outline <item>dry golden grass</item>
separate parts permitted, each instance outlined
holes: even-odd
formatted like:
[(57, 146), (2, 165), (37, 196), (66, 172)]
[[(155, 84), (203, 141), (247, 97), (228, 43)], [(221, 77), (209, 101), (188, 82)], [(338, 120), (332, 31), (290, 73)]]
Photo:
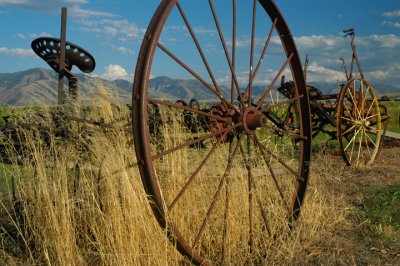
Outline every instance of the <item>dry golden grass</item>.
[[(50, 145), (45, 144), (38, 135), (26, 131), (26, 147), (32, 163), (3, 169), (1, 184), (10, 184), (14, 176), (16, 187), (16, 200), (12, 194), (12, 188), (8, 187), (9, 193), (3, 193), (1, 200), (1, 224), (0, 263), (9, 265), (22, 264), (95, 265), (166, 265), (189, 264), (176, 250), (156, 221), (151, 210), (136, 167), (129, 167), (135, 163), (134, 152), (124, 132), (122, 126), (106, 130), (90, 128), (81, 135), (77, 124), (72, 128), (71, 137), (66, 140), (51, 139)], [(359, 237), (368, 230), (363, 226), (369, 222), (361, 220), (357, 215), (366, 193), (379, 186), (386, 186), (400, 183), (400, 171), (397, 167), (400, 149), (389, 149), (384, 151), (382, 161), (368, 168), (358, 169), (346, 167), (340, 157), (314, 155), (308, 191), (300, 219), (291, 234), (278, 236), (274, 241), (262, 243), (255, 252), (266, 257), (257, 263), (268, 265), (306, 265), (321, 264), (325, 265), (392, 264), (399, 263), (400, 246), (392, 245), (378, 239)], [(242, 220), (230, 225), (230, 244), (231, 264), (241, 265), (249, 261), (250, 254), (244, 251), (247, 244), (240, 239), (244, 236)], [(181, 160), (194, 160), (182, 151), (167, 157), (164, 163), (173, 165), (165, 168), (168, 178), (164, 182), (175, 182), (181, 187), (180, 174), (190, 172), (190, 169), (177, 169), (174, 164), (182, 166)], [(213, 233), (211, 229), (205, 232), (204, 242), (210, 253), (219, 252), (212, 249)], [(193, 218), (193, 224), (182, 221), (189, 226), (186, 230), (196, 229), (201, 221), (192, 214), (187, 214), (186, 219)], [(246, 197), (246, 190), (233, 184), (231, 193), (236, 193), (234, 198)], [(201, 203), (192, 201), (195, 197), (186, 197), (181, 203), (181, 210)], [(105, 112), (110, 120), (124, 114), (112, 114), (107, 106), (98, 113)], [(236, 204), (231, 212), (246, 212), (247, 207)], [(167, 137), (179, 139), (179, 135), (171, 133)], [(236, 176), (232, 182), (239, 180), (241, 175)], [(177, 184), (171, 184), (173, 189)]]

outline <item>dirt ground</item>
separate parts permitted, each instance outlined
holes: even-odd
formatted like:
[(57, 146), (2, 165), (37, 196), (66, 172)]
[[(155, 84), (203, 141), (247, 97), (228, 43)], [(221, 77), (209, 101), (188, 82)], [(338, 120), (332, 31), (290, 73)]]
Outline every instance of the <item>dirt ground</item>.
[(328, 224), (312, 246), (305, 248), (304, 254), (307, 264), (344, 265), (400, 265), (400, 227), (391, 232), (385, 232), (385, 228), (379, 228), (390, 238), (378, 236), (372, 232), (371, 227), (380, 227), (363, 215), (365, 207), (365, 200), (381, 189), (400, 185), (400, 148), (385, 148), (382, 153), (381, 160), (368, 167), (357, 169), (353, 167), (346, 167), (340, 157), (315, 155), (313, 163), (309, 191), (322, 186), (328, 200), (332, 200), (332, 205), (336, 205), (336, 212), (330, 213), (333, 225)]

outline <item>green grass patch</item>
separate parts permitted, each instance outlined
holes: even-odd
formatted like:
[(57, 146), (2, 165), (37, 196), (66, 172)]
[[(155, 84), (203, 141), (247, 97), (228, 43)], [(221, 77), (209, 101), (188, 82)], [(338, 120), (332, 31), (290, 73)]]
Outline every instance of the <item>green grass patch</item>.
[(400, 241), (400, 185), (397, 185), (386, 188), (381, 189), (375, 192), (364, 201), (363, 218), (367, 219), (371, 222), (369, 228), (372, 234), (376, 236), (387, 240), (394, 241)]
[(383, 102), (382, 104), (387, 107), (387, 112), (390, 117), (389, 121), (388, 122), (388, 129), (395, 132), (400, 132), (400, 124), (399, 126), (400, 120), (399, 122), (400, 114), (400, 101), (391, 101), (389, 102)]

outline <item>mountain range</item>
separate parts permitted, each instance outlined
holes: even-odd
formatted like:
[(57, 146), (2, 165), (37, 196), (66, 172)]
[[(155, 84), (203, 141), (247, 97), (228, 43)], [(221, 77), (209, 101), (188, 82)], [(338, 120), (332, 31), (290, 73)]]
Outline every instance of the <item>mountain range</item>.
[[(53, 70), (40, 68), (35, 68), (24, 71), (11, 73), (0, 73), (0, 104), (17, 106), (42, 104), (51, 105), (57, 104), (58, 76)], [(168, 77), (157, 77), (149, 80), (149, 96), (155, 98), (163, 98), (171, 101), (175, 101), (179, 99), (184, 99), (188, 100), (194, 98), (205, 101), (215, 98), (214, 94), (197, 80), (179, 79), (175, 79)], [(83, 74), (75, 74), (79, 81), (79, 98), (82, 102), (92, 99), (101, 93), (106, 94), (112, 99), (117, 99), (124, 102), (129, 103), (131, 99), (133, 84), (129, 81), (120, 79), (112, 81)], [(329, 94), (338, 92), (338, 85), (330, 83), (323, 83), (311, 83), (314, 87), (318, 88), (324, 93)], [(376, 84), (375, 87), (379, 94), (398, 93), (400, 89), (394, 86), (382, 84)], [(228, 97), (231, 89), (225, 86), (220, 86), (221, 93), (224, 97)], [(266, 88), (259, 86), (253, 86), (253, 92), (255, 96), (259, 95)], [(64, 86), (67, 90), (68, 85)]]

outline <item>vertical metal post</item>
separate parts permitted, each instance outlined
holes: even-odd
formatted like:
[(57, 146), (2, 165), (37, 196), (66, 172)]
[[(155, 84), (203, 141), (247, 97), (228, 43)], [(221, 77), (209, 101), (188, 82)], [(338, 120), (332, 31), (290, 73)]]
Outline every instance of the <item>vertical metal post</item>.
[(65, 104), (66, 94), (64, 90), (64, 77), (65, 59), (66, 39), (66, 35), (67, 13), (67, 8), (63, 6), (62, 10), (61, 19), (61, 27), (60, 48), (60, 54), (59, 71), (58, 92), (58, 104)]

